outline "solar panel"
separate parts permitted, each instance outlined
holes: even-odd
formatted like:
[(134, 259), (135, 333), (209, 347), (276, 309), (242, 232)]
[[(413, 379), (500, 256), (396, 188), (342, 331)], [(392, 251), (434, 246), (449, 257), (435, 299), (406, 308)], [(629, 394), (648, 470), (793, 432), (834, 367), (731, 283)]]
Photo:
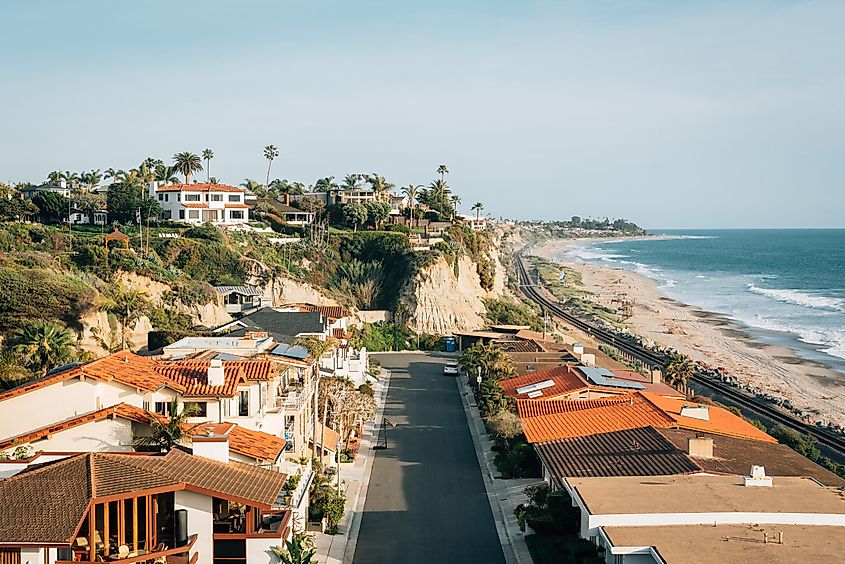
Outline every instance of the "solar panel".
[(528, 394), (531, 398), (531, 393), (547, 388), (554, 386), (555, 382), (552, 380), (546, 380), (541, 382), (521, 387), (516, 389), (517, 394)]
[(308, 351), (306, 347), (298, 345), (293, 346), (284, 343), (280, 344), (271, 351), (271, 354), (281, 356), (303, 360), (309, 355)]
[(543, 392), (539, 390), (537, 390), (531, 392), (527, 394), (529, 398), (534, 399), (543, 396)]
[(578, 366), (577, 369), (587, 378), (590, 383), (597, 386), (610, 387), (639, 390), (645, 389), (645, 386), (639, 383), (618, 379), (610, 370), (603, 368), (598, 368), (583, 366)]

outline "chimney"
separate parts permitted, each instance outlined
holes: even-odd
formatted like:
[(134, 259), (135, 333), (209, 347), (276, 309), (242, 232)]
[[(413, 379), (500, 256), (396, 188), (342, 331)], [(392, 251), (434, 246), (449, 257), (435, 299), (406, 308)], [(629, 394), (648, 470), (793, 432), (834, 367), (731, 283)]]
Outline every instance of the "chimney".
[(210, 424), (203, 426), (199, 432), (192, 437), (192, 447), (194, 455), (199, 456), (226, 463), (229, 462), (229, 433), (235, 424), (227, 423), (220, 424)]
[(713, 450), (714, 444), (712, 438), (698, 437), (692, 437), (688, 439), (688, 454), (692, 457), (708, 459), (714, 458)]
[(658, 384), (662, 382), (662, 374), (660, 370), (658, 369), (652, 369), (650, 375), (650, 380), (652, 384)]
[(584, 348), (582, 344), (578, 343), (574, 343), (573, 346), (573, 353), (576, 355), (582, 355), (584, 352)]
[(208, 386), (221, 386), (225, 383), (224, 370), (221, 359), (211, 359), (207, 374)]
[(744, 477), (744, 487), (773, 487), (773, 481), (771, 477), (766, 477), (764, 466), (753, 465), (751, 468), (750, 475)]
[(67, 188), (67, 184), (66, 180), (63, 179), (59, 181), (58, 186), (63, 189), (65, 189)]
[(289, 206), (290, 204), (290, 195), (289, 193), (285, 193), (284, 196), (284, 204)]
[(683, 405), (680, 411), (680, 415), (686, 417), (707, 421), (709, 421), (709, 411), (707, 405)]

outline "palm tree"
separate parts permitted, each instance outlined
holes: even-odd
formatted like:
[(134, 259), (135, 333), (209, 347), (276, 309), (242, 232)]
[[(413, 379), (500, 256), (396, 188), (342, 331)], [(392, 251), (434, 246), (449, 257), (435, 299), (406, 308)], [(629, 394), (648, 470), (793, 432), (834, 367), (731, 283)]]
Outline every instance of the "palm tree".
[(481, 211), (484, 209), (484, 205), (480, 202), (476, 202), (472, 207), (471, 210), (476, 212), (477, 218), (476, 216), (477, 221), (479, 220)]
[(115, 180), (123, 171), (118, 169), (116, 169), (110, 167), (110, 168), (106, 169), (105, 174), (105, 178), (107, 179), (111, 179)]
[(411, 212), (411, 217), (412, 223), (416, 215), (417, 204), (416, 199), (419, 189), (424, 187), (421, 185), (416, 185), (410, 184), (402, 188), (402, 192), (407, 198), (409, 203), (409, 207)]
[(462, 201), (460, 196), (456, 195), (452, 195), (450, 199), (450, 201), (453, 207), (454, 212), (453, 215), (453, 221), (457, 216), (457, 207)]
[(90, 172), (85, 172), (80, 175), (82, 181), (86, 186), (89, 190), (98, 184), (102, 179), (102, 175), (99, 169), (95, 170), (91, 170)]
[(271, 167), (273, 160), (279, 156), (279, 150), (273, 145), (269, 145), (264, 148), (264, 156), (268, 161), (268, 165), (266, 181), (265, 186), (269, 186), (269, 179)]
[(357, 189), (360, 185), (360, 176), (357, 174), (349, 174), (344, 177), (342, 188), (346, 190), (353, 190)]
[(58, 185), (63, 178), (63, 174), (59, 171), (53, 171), (48, 174), (47, 181), (52, 185)]
[(69, 171), (65, 171), (61, 176), (62, 179), (66, 181), (68, 187), (72, 189), (76, 188), (79, 184), (81, 179), (79, 174), (74, 172)]
[(441, 180), (445, 182), (445, 175), (449, 173), (449, 171), (446, 165), (442, 164), (438, 166), (437, 170), (437, 174), (439, 174), (441, 178)]
[(7, 350), (0, 353), (0, 390), (5, 390), (14, 388), (24, 383), (34, 376), (24, 367), (22, 366), (18, 357), (10, 351)]
[(335, 176), (330, 176), (323, 178), (319, 179), (315, 184), (315, 190), (330, 193), (328, 192), (336, 191), (339, 187), (335, 180)]
[(444, 201), (446, 197), (450, 192), (448, 185), (445, 180), (439, 179), (433, 182), (428, 186), (437, 201)]
[(666, 378), (669, 384), (674, 387), (678, 387), (685, 386), (687, 381), (695, 372), (695, 365), (689, 357), (676, 351), (670, 354), (669, 362), (665, 368)]
[(147, 412), (152, 433), (148, 436), (140, 437), (134, 443), (139, 446), (157, 447), (166, 452), (178, 445), (187, 437), (191, 436), (196, 428), (205, 423), (200, 423), (193, 425), (188, 425), (188, 419), (198, 413), (197, 407), (192, 404), (185, 405), (180, 411), (178, 398), (173, 398), (169, 405), (169, 418), (165, 419), (154, 413)]
[(179, 181), (177, 176), (178, 172), (175, 167), (169, 166), (163, 163), (156, 165), (154, 173), (154, 180), (170, 183), (175, 183)]
[(184, 175), (186, 184), (190, 183), (190, 178), (193, 174), (203, 170), (200, 157), (197, 155), (187, 151), (185, 152), (177, 153), (173, 158), (175, 171)]
[(367, 181), (371, 186), (374, 192), (381, 194), (393, 188), (395, 184), (388, 182), (383, 176), (373, 173), (367, 178)]
[(56, 366), (73, 360), (76, 354), (75, 347), (75, 339), (71, 331), (51, 322), (40, 320), (19, 328), (12, 338), (14, 352), (20, 355), (24, 361), (42, 374)]
[(141, 289), (127, 289), (122, 284), (118, 283), (103, 289), (98, 308), (116, 317), (121, 325), (121, 348), (126, 350), (126, 330), (129, 325), (137, 320), (146, 313), (150, 306), (149, 302), (146, 297), (146, 292)]
[(214, 158), (213, 151), (208, 148), (202, 151), (202, 158), (206, 161), (207, 181), (210, 181), (210, 160)]

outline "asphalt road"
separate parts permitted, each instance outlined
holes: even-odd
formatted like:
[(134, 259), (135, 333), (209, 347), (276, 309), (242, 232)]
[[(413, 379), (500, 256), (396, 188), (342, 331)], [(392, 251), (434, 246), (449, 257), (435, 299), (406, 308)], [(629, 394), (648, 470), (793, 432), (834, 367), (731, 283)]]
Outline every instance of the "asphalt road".
[(383, 366), (392, 372), (384, 416), (397, 425), (388, 430), (388, 449), (376, 451), (354, 559), (356, 563), (394, 564), (435, 563), (503, 563), (504, 559), (461, 400), (454, 378), (442, 375), (442, 364), (447, 360), (420, 354), (378, 355)]

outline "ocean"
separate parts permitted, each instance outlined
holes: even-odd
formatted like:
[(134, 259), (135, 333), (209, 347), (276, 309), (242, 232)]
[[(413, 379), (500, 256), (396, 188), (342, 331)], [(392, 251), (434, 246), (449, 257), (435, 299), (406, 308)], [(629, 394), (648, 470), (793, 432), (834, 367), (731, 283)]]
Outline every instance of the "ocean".
[(788, 346), (802, 358), (821, 363), (845, 373), (845, 229), (782, 229), (777, 230), (656, 230), (650, 232), (667, 237), (610, 242), (606, 241), (578, 242), (565, 253), (568, 258), (615, 268), (625, 268), (658, 281), (661, 291), (669, 297), (705, 310), (722, 314), (746, 326), (747, 332), (760, 342)]

